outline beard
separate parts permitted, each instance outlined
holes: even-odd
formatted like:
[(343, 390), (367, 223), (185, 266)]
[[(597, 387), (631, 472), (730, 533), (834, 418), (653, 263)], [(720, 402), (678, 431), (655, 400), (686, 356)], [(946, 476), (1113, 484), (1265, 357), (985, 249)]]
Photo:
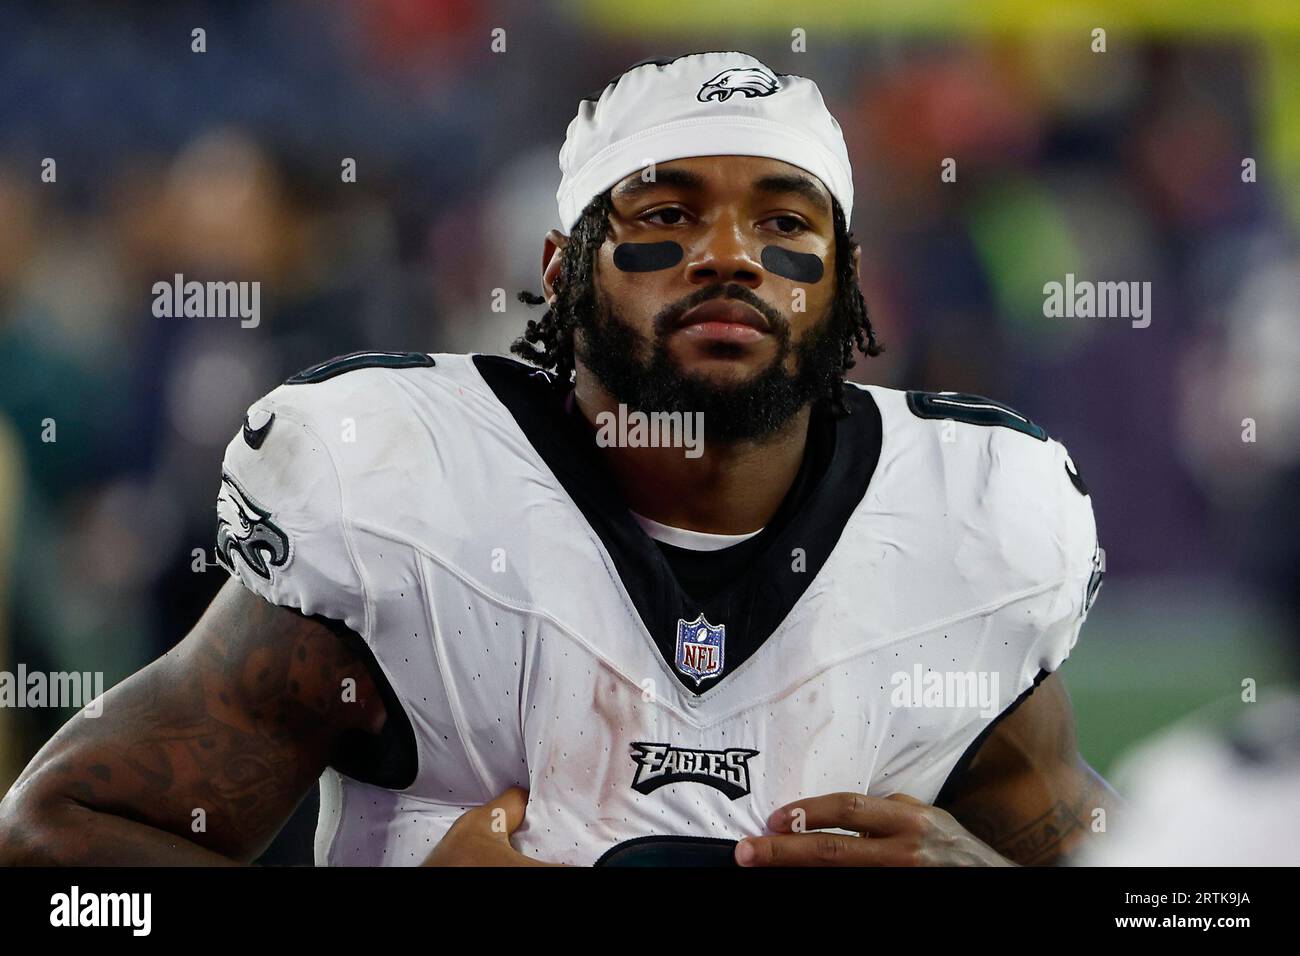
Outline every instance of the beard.
[[(788, 320), (743, 285), (732, 283), (721, 286), (709, 286), (660, 311), (653, 322), (654, 336), (651, 341), (621, 318), (612, 302), (598, 290), (590, 307), (580, 309), (577, 319), (576, 355), (615, 401), (642, 412), (703, 413), (704, 439), (720, 442), (760, 441), (774, 434), (812, 400), (830, 395), (831, 386), (843, 376), (843, 334), (835, 320), (838, 312), (834, 307), (820, 324), (809, 329), (798, 342), (792, 342)], [(669, 353), (667, 342), (683, 313), (701, 302), (724, 296), (752, 305), (766, 317), (778, 345), (777, 354), (765, 368), (737, 383), (720, 382), (682, 369)], [(739, 347), (717, 342), (715, 355), (740, 354)], [(787, 372), (787, 360), (793, 355), (795, 372)]]

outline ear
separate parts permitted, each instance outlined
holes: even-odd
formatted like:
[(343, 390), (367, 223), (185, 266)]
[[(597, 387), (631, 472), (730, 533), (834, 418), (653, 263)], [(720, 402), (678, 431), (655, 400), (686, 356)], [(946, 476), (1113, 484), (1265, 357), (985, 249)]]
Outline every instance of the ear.
[(853, 269), (855, 280), (861, 288), (860, 264), (861, 256), (861, 247), (860, 245), (854, 249), (853, 258)]
[(542, 279), (543, 293), (548, 305), (553, 306), (558, 297), (558, 292), (556, 283), (560, 275), (562, 264), (561, 250), (566, 246), (569, 240), (567, 236), (552, 228), (545, 237), (542, 261)]

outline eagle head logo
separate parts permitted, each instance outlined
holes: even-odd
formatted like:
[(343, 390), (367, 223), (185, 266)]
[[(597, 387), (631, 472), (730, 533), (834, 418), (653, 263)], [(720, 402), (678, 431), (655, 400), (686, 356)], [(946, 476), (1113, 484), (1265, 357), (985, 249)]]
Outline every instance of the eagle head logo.
[(766, 96), (773, 94), (780, 88), (775, 76), (763, 68), (749, 67), (745, 68), (731, 68), (723, 71), (702, 85), (696, 97), (701, 102), (726, 102), (734, 93), (741, 93), (747, 98)]
[(232, 554), (237, 554), (252, 572), (265, 579), (271, 579), (271, 567), (282, 567), (288, 563), (291, 551), (289, 539), (270, 519), (270, 512), (255, 502), (243, 491), (229, 474), (223, 471), (221, 488), (217, 502), (218, 522), (216, 552), (217, 557), (232, 573), (236, 572)]

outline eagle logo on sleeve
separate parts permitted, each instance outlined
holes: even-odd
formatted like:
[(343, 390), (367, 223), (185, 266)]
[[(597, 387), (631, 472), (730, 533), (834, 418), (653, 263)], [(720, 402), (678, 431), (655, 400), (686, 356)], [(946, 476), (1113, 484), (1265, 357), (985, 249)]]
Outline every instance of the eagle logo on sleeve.
[(732, 68), (723, 71), (703, 84), (697, 95), (699, 102), (726, 102), (735, 93), (741, 93), (747, 98), (768, 96), (776, 92), (780, 87), (776, 79), (768, 70), (757, 68)]
[(267, 580), (271, 578), (271, 568), (283, 567), (288, 562), (291, 550), (289, 540), (285, 533), (270, 520), (270, 512), (250, 498), (228, 473), (223, 471), (221, 488), (217, 502), (218, 521), (216, 551), (217, 558), (234, 574), (236, 570), (232, 554), (237, 554), (252, 572)]

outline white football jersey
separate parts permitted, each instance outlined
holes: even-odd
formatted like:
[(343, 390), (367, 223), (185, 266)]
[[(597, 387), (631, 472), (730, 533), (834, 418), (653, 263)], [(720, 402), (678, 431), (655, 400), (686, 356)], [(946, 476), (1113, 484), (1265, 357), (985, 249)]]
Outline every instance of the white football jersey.
[(678, 584), (661, 551), (632, 517), (547, 376), (509, 358), (362, 352), (300, 373), (253, 405), (226, 453), (218, 509), (218, 552), (234, 575), (269, 602), (342, 621), (366, 640), (414, 731), (419, 766), (403, 789), (384, 788), (329, 769), (323, 777), (315, 860), (322, 865), (417, 865), (461, 813), (517, 783), (531, 792), (515, 847), (537, 858), (577, 865), (632, 860), (638, 847), (725, 847), (762, 831), (770, 811), (798, 798), (838, 791), (908, 795), (932, 803), (975, 739), (1070, 652), (1101, 576), (1091, 499), (1062, 446), (1006, 407), (971, 396), (848, 386), (849, 415), (836, 420), (829, 464), (789, 522), (769, 529), (743, 579), (706, 602), (693, 601)]

